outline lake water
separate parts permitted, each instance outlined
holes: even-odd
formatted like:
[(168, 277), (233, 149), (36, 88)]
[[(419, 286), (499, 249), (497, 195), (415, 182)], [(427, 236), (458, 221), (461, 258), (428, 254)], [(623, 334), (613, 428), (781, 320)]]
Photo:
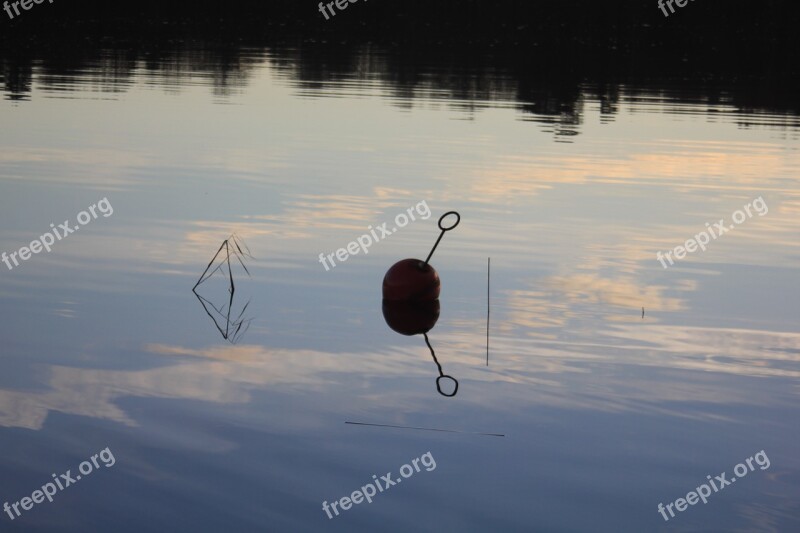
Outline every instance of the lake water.
[[(800, 245), (800, 119), (788, 112), (745, 109), (728, 96), (705, 100), (681, 87), (622, 86), (611, 96), (591, 85), (580, 86), (572, 107), (521, 104), (504, 73), (496, 73), (493, 88), (449, 92), (434, 80), (454, 74), (433, 68), (406, 91), (383, 75), (384, 56), (366, 51), (357, 69), (314, 76), (288, 47), (244, 51), (225, 77), (171, 56), (126, 62), (127, 74), (107, 74), (122, 59), (109, 53), (80, 70), (58, 75), (34, 63), (22, 90), (7, 79), (0, 111), (0, 251), (10, 254), (106, 198), (106, 211), (16, 267), (0, 266), (2, 363), (0, 401), (2, 502), (14, 503), (108, 447), (114, 458), (14, 519), (3, 513), (3, 531), (767, 531), (799, 530), (800, 471), (798, 413), (800, 365)], [(437, 393), (438, 369), (421, 335), (403, 336), (388, 328), (380, 301), (385, 270), (402, 258), (425, 258), (439, 234), (437, 219), (453, 209), (462, 217), (430, 259), (442, 279), (440, 316), (428, 336), (443, 373), (459, 380), (455, 397)], [(700, 485), (763, 451), (761, 462), (732, 484), (666, 521), (658, 511)], [(331, 519), (323, 508), (388, 473), (399, 480), (401, 466), (427, 454), (427, 467)], [(235, 288), (232, 303), (224, 267), (202, 284), (203, 301), (191, 289), (230, 235), (230, 259)], [(384, 223), (396, 231), (342, 262), (335, 252)], [(728, 231), (678, 260), (673, 249), (722, 220)], [(487, 363), (487, 260), (491, 258), (489, 350)], [(417, 219), (400, 228), (395, 217), (411, 208)], [(336, 267), (326, 270), (318, 255), (332, 254)], [(657, 260), (657, 253), (672, 252), (673, 265)]]

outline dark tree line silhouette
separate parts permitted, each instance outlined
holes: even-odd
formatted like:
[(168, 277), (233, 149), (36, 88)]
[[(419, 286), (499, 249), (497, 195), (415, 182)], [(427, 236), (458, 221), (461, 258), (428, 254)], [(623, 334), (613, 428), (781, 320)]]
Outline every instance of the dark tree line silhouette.
[(524, 0), (361, 0), (327, 20), (318, 12), (318, 2), (303, 0), (269, 0), (226, 3), (201, 0), (114, 2), (57, 0), (52, 4), (44, 3), (18, 17), (0, 22), (0, 79), (7, 98), (24, 100), (30, 92), (34, 71), (41, 86), (53, 90), (70, 90), (88, 82), (107, 91), (126, 91), (138, 66), (177, 86), (188, 73), (208, 75), (218, 95), (245, 89), (254, 65), (267, 61), (291, 77), (300, 89), (313, 89), (352, 78), (374, 78), (389, 88), (395, 105), (413, 105), (414, 95), (433, 94), (472, 108), (487, 100), (512, 101), (538, 120), (550, 120), (564, 129), (580, 123), (582, 101), (587, 97), (600, 99), (603, 114), (614, 115), (620, 93), (650, 95), (668, 91), (688, 102), (715, 104), (721, 102), (748, 113), (766, 112), (786, 116), (786, 125), (793, 125), (800, 109), (798, 11), (791, 2), (778, 0), (693, 2), (666, 19), (653, 1)]

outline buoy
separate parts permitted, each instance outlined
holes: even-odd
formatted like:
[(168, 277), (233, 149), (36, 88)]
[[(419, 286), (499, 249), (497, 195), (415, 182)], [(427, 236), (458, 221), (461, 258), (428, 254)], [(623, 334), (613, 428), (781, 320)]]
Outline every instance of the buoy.
[(382, 305), (383, 315), (388, 326), (394, 331), (403, 335), (412, 336), (427, 333), (434, 327), (438, 320), (440, 313), (440, 303), (438, 300), (419, 302), (397, 301), (390, 301), (384, 300)]
[(424, 264), (421, 260), (410, 258), (395, 263), (387, 272), (383, 281), (383, 299), (388, 301), (401, 302), (421, 302), (437, 300), (440, 294), (440, 279), (437, 272), (432, 266)]
[[(437, 300), (440, 294), (441, 283), (438, 273), (429, 263), (430, 259), (435, 251), (445, 232), (453, 229), (460, 223), (460, 215), (454, 211), (450, 211), (441, 216), (438, 222), (441, 233), (425, 261), (412, 258), (401, 260), (390, 267), (383, 280), (383, 299), (387, 301), (425, 302)], [(456, 215), (456, 222), (448, 227), (443, 227), (443, 220), (450, 215)]]

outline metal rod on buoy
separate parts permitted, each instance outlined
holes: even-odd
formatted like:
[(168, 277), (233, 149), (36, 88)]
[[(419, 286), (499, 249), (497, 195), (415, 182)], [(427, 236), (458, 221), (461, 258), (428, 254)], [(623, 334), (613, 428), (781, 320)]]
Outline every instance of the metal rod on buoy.
[[(449, 231), (455, 228), (459, 224), (460, 220), (460, 215), (455, 211), (449, 211), (441, 216), (438, 222), (438, 225), (441, 231), (441, 232), (437, 240), (429, 254), (424, 262), (423, 266), (427, 266), (432, 256), (446, 231)], [(457, 218), (455, 224), (447, 228), (443, 227), (442, 223), (445, 217), (450, 216), (448, 215), (455, 214)]]

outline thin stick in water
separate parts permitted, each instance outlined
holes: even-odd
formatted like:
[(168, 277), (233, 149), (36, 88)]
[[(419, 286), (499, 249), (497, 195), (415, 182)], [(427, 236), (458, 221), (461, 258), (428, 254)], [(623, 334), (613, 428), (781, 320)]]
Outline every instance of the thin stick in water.
[(489, 362), (489, 332), (490, 310), (490, 258), (489, 256), (487, 267), (487, 316), (486, 339), (486, 365), (488, 368)]
[(479, 435), (488, 436), (504, 437), (506, 436), (503, 434), (473, 432), (469, 432), (456, 430), (442, 429), (418, 427), (381, 424), (365, 423), (359, 422), (345, 421), (345, 424), (368, 426), (383, 427), (407, 429), (423, 430), (430, 431), (444, 432)]

